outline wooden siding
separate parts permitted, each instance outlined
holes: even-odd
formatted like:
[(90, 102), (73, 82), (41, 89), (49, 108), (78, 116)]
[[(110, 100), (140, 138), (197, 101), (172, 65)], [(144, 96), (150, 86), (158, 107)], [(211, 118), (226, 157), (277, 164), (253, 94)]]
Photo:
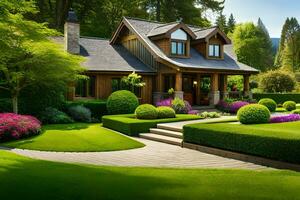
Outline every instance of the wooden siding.
[(198, 43), (194, 45), (193, 44), (193, 48), (194, 48), (202, 55), (206, 58), (207, 56), (207, 43), (205, 42), (201, 42), (199, 43)]
[[(150, 67), (156, 71), (157, 71), (159, 63), (156, 61), (154, 57), (144, 46), (136, 37), (131, 36), (127, 36), (127, 38), (122, 39), (122, 40), (121, 44), (135, 56), (145, 64), (149, 67)], [(132, 39), (129, 39), (130, 38)]]
[(165, 38), (157, 40), (154, 41), (157, 46), (168, 56), (169, 56), (171, 51), (170, 46), (171, 46), (170, 44), (171, 42), (169, 38)]

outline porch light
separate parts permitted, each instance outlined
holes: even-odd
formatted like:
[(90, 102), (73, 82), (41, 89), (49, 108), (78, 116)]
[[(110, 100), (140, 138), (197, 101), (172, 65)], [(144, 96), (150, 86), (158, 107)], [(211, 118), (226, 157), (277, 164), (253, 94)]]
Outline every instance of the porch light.
[(197, 81), (193, 81), (193, 84), (196, 85), (199, 83)]

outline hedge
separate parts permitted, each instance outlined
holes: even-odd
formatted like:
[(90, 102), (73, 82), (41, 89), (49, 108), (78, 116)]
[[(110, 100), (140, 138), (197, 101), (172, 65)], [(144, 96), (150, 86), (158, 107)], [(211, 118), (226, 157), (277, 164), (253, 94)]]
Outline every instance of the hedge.
[(261, 99), (265, 98), (269, 98), (274, 100), (277, 104), (282, 104), (286, 101), (295, 101), (296, 103), (300, 103), (300, 93), (254, 93), (252, 97), (258, 101)]
[(81, 105), (87, 108), (91, 111), (92, 117), (99, 119), (101, 119), (102, 116), (107, 114), (106, 101), (104, 100), (81, 100), (79, 101), (68, 101), (66, 102), (64, 107), (64, 111), (66, 111), (71, 107)]
[(103, 116), (102, 120), (103, 126), (104, 127), (123, 133), (130, 136), (139, 136), (139, 133), (148, 133), (150, 128), (154, 128), (160, 123), (164, 123), (181, 121), (192, 120), (200, 119), (200, 117), (195, 115), (180, 114), (176, 115), (176, 118), (160, 119), (146, 120), (136, 119), (134, 114), (126, 114), (124, 115), (111, 115)]
[(222, 124), (196, 124), (184, 126), (183, 131), (184, 129), (183, 138), (184, 142), (196, 144), (218, 148), (238, 152), (259, 156), (294, 163), (300, 163), (300, 134), (298, 134), (299, 130), (300, 122), (289, 122), (291, 123), (248, 125), (237, 125), (221, 123)]

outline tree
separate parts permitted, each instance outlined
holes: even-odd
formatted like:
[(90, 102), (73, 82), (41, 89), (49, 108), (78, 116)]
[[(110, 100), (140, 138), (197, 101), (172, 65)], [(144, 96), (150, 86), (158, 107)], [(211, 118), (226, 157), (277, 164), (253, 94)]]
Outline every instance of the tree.
[(227, 33), (232, 33), (234, 31), (236, 24), (236, 22), (234, 18), (233, 14), (231, 14), (228, 20), (227, 25)]
[(281, 32), (281, 36), (279, 45), (277, 53), (275, 57), (275, 61), (274, 64), (276, 68), (278, 68), (282, 66), (282, 55), (284, 50), (286, 37), (287, 32), (290, 21), (290, 20), (291, 19), (287, 18), (284, 24)]
[(227, 22), (226, 16), (221, 12), (220, 12), (216, 20), (216, 24), (215, 22), (216, 26), (218, 26), (223, 32), (227, 33), (229, 31), (227, 31), (228, 29), (227, 24), (226, 20)]
[(135, 89), (138, 88), (144, 87), (145, 86), (145, 82), (142, 81), (142, 76), (139, 75), (134, 72), (130, 74), (129, 75), (122, 78), (122, 82), (127, 86), (132, 93), (135, 93)]
[(265, 33), (257, 26), (252, 23), (246, 23), (237, 25), (232, 35), (233, 45), (234, 43), (234, 49), (237, 55), (239, 61), (251, 66), (262, 71), (265, 71), (271, 68), (273, 64), (272, 59), (270, 56), (271, 48), (266, 39)]
[(63, 51), (60, 46), (49, 39), (49, 36), (56, 34), (56, 31), (49, 29), (43, 24), (25, 19), (24, 16), (36, 13), (35, 7), (32, 1), (2, 0), (0, 4), (1, 9), (0, 16), (0, 53), (0, 88), (9, 91), (10, 93), (13, 105), (13, 111), (18, 114), (18, 98), (21, 91), (30, 86), (36, 84), (40, 84), (49, 85), (54, 82), (57, 83), (66, 84), (74, 80), (80, 76), (77, 74), (83, 70), (80, 66), (81, 58), (77, 56), (71, 55)]

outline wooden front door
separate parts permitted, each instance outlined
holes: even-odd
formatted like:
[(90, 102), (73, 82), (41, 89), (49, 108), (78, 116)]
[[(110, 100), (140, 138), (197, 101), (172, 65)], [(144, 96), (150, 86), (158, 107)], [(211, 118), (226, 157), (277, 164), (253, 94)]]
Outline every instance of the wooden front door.
[(195, 86), (194, 82), (196, 79), (197, 78), (193, 75), (183, 75), (182, 84), (182, 86), (184, 94), (184, 100), (188, 101), (191, 105), (195, 105), (196, 103), (196, 84)]

